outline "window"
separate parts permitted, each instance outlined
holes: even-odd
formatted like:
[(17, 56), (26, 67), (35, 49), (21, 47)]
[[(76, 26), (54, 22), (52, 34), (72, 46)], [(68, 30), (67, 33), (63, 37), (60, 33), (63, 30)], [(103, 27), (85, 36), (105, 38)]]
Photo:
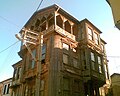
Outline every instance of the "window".
[(94, 71), (95, 69), (95, 55), (92, 51), (91, 53), (91, 67)]
[(63, 63), (68, 64), (68, 55), (67, 54), (63, 54)]
[(40, 96), (44, 96), (44, 88), (45, 84), (44, 80), (41, 80), (40, 87)]
[(77, 52), (76, 49), (77, 48), (72, 48), (73, 52)]
[(4, 85), (3, 94), (6, 94), (7, 85)]
[(66, 78), (63, 78), (63, 84), (64, 82), (63, 87), (63, 96), (70, 96), (70, 79)]
[(75, 58), (73, 58), (73, 66), (77, 68), (79, 68), (77, 59)]
[(35, 27), (38, 27), (40, 24), (40, 20), (38, 18), (35, 23)]
[(98, 63), (99, 69), (99, 73), (102, 73), (102, 67), (101, 58), (102, 57), (98, 56)]
[(95, 44), (97, 44), (98, 46), (99, 42), (98, 34), (94, 33)]
[(8, 94), (9, 94), (9, 90), (10, 84), (5, 84), (7, 85), (4, 85), (3, 91), (3, 95)]
[(35, 96), (35, 88), (33, 86), (32, 89), (31, 96)]
[(21, 74), (21, 67), (19, 67), (18, 70), (17, 75), (17, 79), (19, 79)]
[(46, 63), (45, 62), (46, 50), (46, 44), (43, 44), (42, 49), (42, 63)]
[(74, 96), (80, 96), (80, 84), (79, 80), (74, 80), (74, 90), (73, 88), (74, 92)]
[(104, 64), (105, 71), (106, 79), (109, 79), (108, 70), (107, 64)]
[(7, 90), (7, 94), (9, 94), (9, 90), (10, 84), (8, 84)]
[(69, 45), (65, 43), (63, 43), (63, 49), (69, 50)]
[(25, 89), (24, 96), (28, 96), (28, 86), (25, 86)]
[(86, 57), (85, 50), (83, 50), (82, 55), (82, 65), (83, 69), (87, 69), (86, 62)]
[[(32, 56), (31, 60), (32, 58), (31, 63), (31, 68), (34, 68), (35, 66), (35, 61)], [(35, 48), (32, 52), (32, 53), (35, 59), (36, 57), (36, 50)]]
[(82, 32), (81, 35), (81, 39), (84, 39), (85, 35), (84, 37), (84, 32)]
[(105, 49), (103, 44), (101, 44), (101, 48), (103, 53), (105, 53)]
[(13, 81), (16, 80), (17, 76), (17, 69), (14, 69)]
[(92, 29), (88, 27), (88, 38), (89, 40), (93, 40), (93, 34)]

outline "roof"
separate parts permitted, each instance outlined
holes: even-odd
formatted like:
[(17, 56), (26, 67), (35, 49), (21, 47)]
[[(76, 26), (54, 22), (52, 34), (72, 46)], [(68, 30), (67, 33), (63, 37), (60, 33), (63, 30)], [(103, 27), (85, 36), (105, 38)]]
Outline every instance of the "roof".
[(111, 7), (109, 0), (106, 0), (106, 1)]
[(101, 38), (100, 38), (103, 43), (106, 44), (108, 44)]
[(12, 67), (16, 66), (20, 64), (21, 64), (22, 60), (21, 60), (16, 63), (12, 65)]
[(79, 24), (79, 20), (78, 20), (64, 10), (62, 9), (64, 8), (62, 8), (56, 4), (53, 4), (53, 5), (43, 8), (39, 10), (34, 13), (33, 14), (26, 24), (25, 23), (25, 27), (33, 17), (34, 18), (38, 13), (51, 9), (58, 10), (58, 12), (63, 14), (67, 16), (67, 18), (71, 18), (69, 19), (76, 22)]
[(111, 76), (111, 77), (116, 76), (120, 76), (120, 74), (118, 73), (113, 73)]
[(9, 79), (6, 79), (0, 82), (1, 83), (11, 80), (13, 79), (11, 78), (7, 78)]
[(80, 23), (83, 22), (89, 23), (91, 25), (97, 30), (98, 30), (99, 33), (103, 33), (94, 25), (92, 24), (94, 23), (92, 23), (86, 18), (82, 20), (81, 19)]

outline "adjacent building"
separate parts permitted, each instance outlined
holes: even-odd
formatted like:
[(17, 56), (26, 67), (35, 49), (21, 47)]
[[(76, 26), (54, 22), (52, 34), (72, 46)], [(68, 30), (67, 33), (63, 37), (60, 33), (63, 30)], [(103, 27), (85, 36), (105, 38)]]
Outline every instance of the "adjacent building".
[(12, 91), (10, 87), (12, 82), (12, 78), (10, 78), (5, 80), (1, 82), (0, 83), (0, 96), (11, 96), (11, 93)]
[(116, 27), (120, 30), (120, 10), (119, 12), (120, 6), (120, 0), (106, 0), (110, 6), (112, 10), (114, 21)]
[[(24, 39), (29, 41), (21, 43), (21, 49), (18, 55), (23, 59), (17, 63), (13, 65), (14, 71), (12, 86), (13, 91), (11, 96), (38, 96), (35, 94), (40, 94), (40, 96), (100, 96), (99, 88), (106, 84), (106, 79), (109, 80), (108, 64), (105, 49), (106, 42), (100, 37), (101, 31), (88, 20), (86, 19), (79, 21), (75, 18), (69, 14), (57, 5), (54, 5), (47, 7), (35, 12), (25, 25), (25, 30), (21, 30), (20, 33)], [(41, 48), (39, 45), (40, 42)], [(36, 43), (36, 45), (32, 44)], [(42, 40), (41, 38), (42, 35)]]
[(120, 74), (119, 73), (115, 73), (111, 75), (111, 84), (112, 92), (113, 96), (119, 96), (120, 94)]

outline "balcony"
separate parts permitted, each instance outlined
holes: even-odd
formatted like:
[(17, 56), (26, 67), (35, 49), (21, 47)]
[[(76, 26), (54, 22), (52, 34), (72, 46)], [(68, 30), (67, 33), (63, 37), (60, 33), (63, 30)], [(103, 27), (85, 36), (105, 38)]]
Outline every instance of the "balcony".
[(71, 34), (63, 29), (57, 25), (54, 27), (54, 25), (53, 25), (47, 29), (43, 31), (42, 30), (43, 35), (49, 34), (49, 33), (54, 31), (54, 30), (61, 35), (62, 35), (71, 39), (72, 40), (76, 41), (75, 36), (72, 34)]
[(16, 87), (20, 85), (21, 83), (20, 84), (20, 79), (12, 81), (11, 87)]
[(25, 76), (25, 80), (26, 79), (32, 78), (37, 75), (36, 74), (37, 71), (35, 67), (34, 69), (30, 69), (26, 72)]
[(55, 31), (60, 34), (71, 39), (71, 40), (76, 41), (76, 39), (74, 35), (72, 34), (71, 34), (60, 27), (56, 25), (55, 27)]

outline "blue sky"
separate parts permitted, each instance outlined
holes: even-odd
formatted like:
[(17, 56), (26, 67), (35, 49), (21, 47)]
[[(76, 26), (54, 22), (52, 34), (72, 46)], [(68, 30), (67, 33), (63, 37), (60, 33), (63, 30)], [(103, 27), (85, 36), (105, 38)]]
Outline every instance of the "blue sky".
[[(120, 58), (114, 57), (109, 57), (112, 56), (120, 56), (120, 43), (118, 46), (118, 44), (120, 40), (119, 35), (120, 37), (120, 32), (114, 25), (113, 18), (110, 6), (107, 4), (106, 0), (43, 0), (43, 2), (40, 8), (41, 10), (41, 8), (49, 6), (55, 3), (56, 4), (57, 4), (70, 14), (79, 20), (86, 18), (89, 20), (97, 27), (103, 32), (101, 35), (102, 38), (107, 42), (106, 49), (108, 57), (109, 62), (109, 66), (110, 74), (114, 73), (115, 72), (119, 72), (120, 74)], [(18, 40), (15, 38), (15, 34), (19, 32), (20, 30), (29, 19), (35, 11), (37, 8), (40, 2), (40, 0), (0, 0), (0, 81), (1, 81), (10, 77), (12, 77), (13, 73), (13, 69), (11, 65), (15, 64), (17, 62), (21, 59), (18, 55), (17, 53), (20, 49), (20, 42), (17, 43), (13, 46), (6, 50), (7, 51), (1, 52), (1, 51), (5, 49), (9, 46), (16, 42)]]

